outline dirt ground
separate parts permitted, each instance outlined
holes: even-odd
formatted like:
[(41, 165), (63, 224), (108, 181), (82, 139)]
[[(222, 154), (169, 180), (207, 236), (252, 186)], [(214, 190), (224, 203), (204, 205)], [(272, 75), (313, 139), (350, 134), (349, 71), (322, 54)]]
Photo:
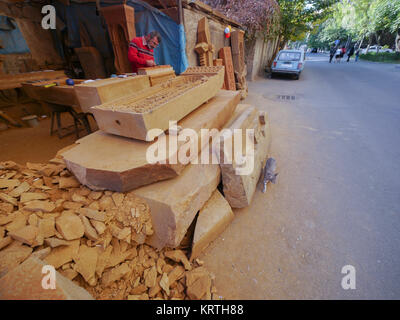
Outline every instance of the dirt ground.
[[(24, 164), (27, 162), (44, 162), (49, 160), (54, 157), (58, 150), (74, 143), (76, 139), (75, 133), (59, 139), (55, 132), (52, 137), (50, 134), (51, 118), (49, 117), (45, 119), (41, 119), (38, 126), (33, 128), (27, 127), (19, 128), (11, 127), (4, 131), (0, 131), (0, 161), (12, 160), (20, 164)], [(69, 115), (63, 115), (62, 120), (62, 126), (68, 126), (73, 124), (72, 117)], [(96, 130), (97, 127), (94, 121), (90, 118), (89, 119), (92, 130)], [(80, 138), (87, 134), (85, 131), (80, 131)]]

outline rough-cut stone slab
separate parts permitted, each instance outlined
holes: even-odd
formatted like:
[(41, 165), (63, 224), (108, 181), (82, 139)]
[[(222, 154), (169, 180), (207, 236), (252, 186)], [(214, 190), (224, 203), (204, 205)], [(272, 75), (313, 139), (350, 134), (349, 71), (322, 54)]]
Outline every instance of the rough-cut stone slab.
[[(271, 139), (270, 125), (267, 113), (259, 111), (254, 107), (247, 105), (239, 105), (233, 118), (227, 126), (229, 129), (254, 129), (254, 164), (253, 170), (249, 174), (243, 175), (238, 175), (236, 169), (241, 168), (233, 160), (231, 164), (227, 163), (220, 163), (222, 178), (224, 195), (231, 207), (236, 208), (242, 208), (249, 205), (255, 192), (257, 183), (259, 179), (263, 166), (268, 156)], [(233, 140), (232, 136), (225, 138), (225, 144), (229, 145), (228, 139)], [(221, 153), (226, 155), (221, 147)], [(245, 136), (241, 139), (245, 142)]]
[[(158, 181), (175, 177), (181, 173), (185, 166), (181, 163), (173, 164), (168, 158), (166, 163), (149, 164), (146, 159), (146, 151), (154, 142), (146, 142), (115, 136), (98, 131), (77, 141), (77, 145), (62, 154), (69, 170), (73, 173), (81, 183), (92, 189), (107, 189), (120, 192), (124, 192)], [(239, 93), (221, 90), (216, 96), (181, 120), (178, 124), (182, 129), (190, 128), (199, 134), (201, 129), (216, 129), (220, 130), (231, 117), (240, 100)], [(185, 143), (181, 142), (178, 145), (178, 152)], [(208, 140), (203, 139), (200, 144), (204, 145)], [(158, 138), (168, 140), (168, 135)], [(169, 156), (172, 160), (176, 153)], [(192, 154), (193, 158), (197, 156)]]
[(47, 275), (42, 273), (42, 268), (47, 264), (35, 257), (30, 257), (30, 258), (6, 274), (4, 277), (0, 278), (0, 299), (3, 300), (93, 300), (93, 298), (87, 291), (55, 271), (56, 289), (44, 289), (42, 285), (43, 278)]
[(196, 223), (193, 240), (191, 256), (191, 260), (197, 258), (202, 251), (224, 231), (227, 226), (231, 223), (234, 218), (234, 215), (229, 204), (219, 191), (215, 190), (213, 194), (200, 211)]
[(197, 212), (209, 198), (219, 184), (220, 178), (220, 170), (218, 165), (210, 164), (190, 164), (182, 173), (181, 175), (173, 179), (152, 184), (133, 191), (134, 194), (144, 199), (149, 205), (154, 230), (154, 234), (149, 238), (148, 243), (157, 248), (162, 248), (166, 246), (174, 248), (179, 245)]
[(224, 75), (222, 71), (216, 75), (209, 77), (193, 76), (177, 77), (128, 97), (117, 100), (98, 106), (92, 107), (92, 111), (95, 117), (99, 128), (105, 132), (121, 136), (147, 141), (152, 141), (161, 134), (156, 129), (167, 130), (169, 126), (169, 121), (179, 121), (191, 112), (216, 95), (222, 86)]
[(91, 112), (90, 108), (97, 105), (100, 105), (119, 98), (130, 95), (134, 92), (137, 92), (150, 87), (149, 76), (134, 76), (136, 77), (118, 78), (112, 78), (81, 84), (75, 85), (74, 88), (81, 107), (84, 112)]
[(138, 75), (146, 75), (150, 76), (163, 74), (167, 74), (174, 71), (172, 67), (173, 66), (167, 65), (157, 65), (159, 66), (138, 68)]
[[(214, 75), (218, 73), (222, 70), (224, 70), (224, 67), (221, 63), (221, 66), (199, 66), (189, 67), (180, 75), (201, 75), (210, 76)], [(222, 58), (217, 60), (221, 60), (222, 62)]]

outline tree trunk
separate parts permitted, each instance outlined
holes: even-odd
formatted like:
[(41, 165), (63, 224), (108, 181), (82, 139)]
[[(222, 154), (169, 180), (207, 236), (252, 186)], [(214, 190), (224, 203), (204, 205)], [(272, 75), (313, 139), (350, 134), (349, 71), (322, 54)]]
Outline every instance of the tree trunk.
[(400, 52), (400, 29), (398, 29), (395, 40), (395, 50), (396, 52)]
[(377, 34), (379, 33), (377, 31), (375, 34), (377, 45), (377, 49), (376, 53), (379, 53), (380, 47), (380, 39), (381, 35)]
[(359, 46), (358, 44), (358, 49), (360, 49), (364, 40), (365, 36), (363, 35), (362, 39), (360, 41)]
[(369, 35), (369, 39), (368, 44), (366, 50), (366, 54), (368, 54), (370, 46), (371, 46), (372, 39), (371, 35)]

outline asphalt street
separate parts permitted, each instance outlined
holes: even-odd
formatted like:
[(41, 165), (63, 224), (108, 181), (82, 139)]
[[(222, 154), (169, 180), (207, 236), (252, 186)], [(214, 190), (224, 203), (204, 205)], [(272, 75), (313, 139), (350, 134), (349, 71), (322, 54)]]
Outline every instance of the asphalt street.
[[(278, 160), (278, 184), (269, 186), (266, 195), (258, 190), (250, 207), (235, 211), (236, 218), (219, 239), (213, 242), (202, 257), (207, 267), (215, 274), (218, 293), (227, 299), (400, 299), (400, 65), (365, 62), (329, 64), (327, 55), (315, 54), (307, 57), (305, 68), (298, 81), (284, 76), (272, 79), (262, 78), (249, 84), (249, 97), (244, 101), (268, 112), (271, 120), (272, 136), (271, 156)], [(356, 289), (344, 290), (340, 284), (344, 276), (341, 272), (344, 265), (354, 266), (356, 273)]]

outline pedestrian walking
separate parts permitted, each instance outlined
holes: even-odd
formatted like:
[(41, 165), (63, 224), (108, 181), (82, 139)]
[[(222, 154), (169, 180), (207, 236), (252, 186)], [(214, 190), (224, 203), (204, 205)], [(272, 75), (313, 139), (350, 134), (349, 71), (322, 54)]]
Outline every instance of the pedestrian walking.
[(331, 63), (336, 51), (336, 49), (334, 45), (332, 45), (330, 49), (330, 56), (329, 63)]
[(349, 51), (347, 55), (348, 55), (347, 61), (348, 63), (350, 59), (353, 55), (355, 50), (354, 51), (354, 46), (352, 46)]
[(340, 48), (338, 48), (335, 53), (335, 60), (336, 58), (335, 62), (337, 63), (340, 63), (342, 51)]
[(355, 62), (357, 62), (359, 58), (360, 50), (360, 48), (358, 48), (355, 53)]
[(345, 56), (346, 50), (345, 46), (342, 46), (341, 51), (341, 58), (343, 58), (344, 54)]

